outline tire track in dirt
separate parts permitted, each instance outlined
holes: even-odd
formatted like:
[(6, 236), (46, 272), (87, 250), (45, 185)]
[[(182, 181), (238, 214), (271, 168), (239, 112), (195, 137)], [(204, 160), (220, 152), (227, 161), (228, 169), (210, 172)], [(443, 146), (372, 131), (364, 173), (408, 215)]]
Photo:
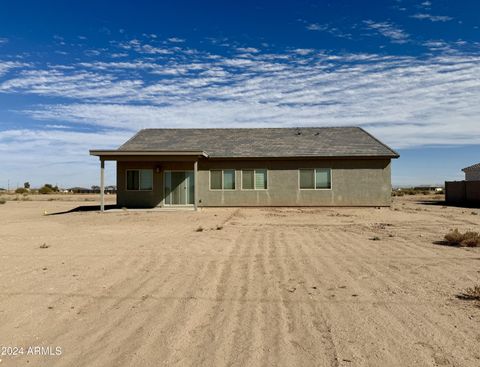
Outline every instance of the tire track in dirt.
[(183, 281), (179, 280), (177, 283), (170, 281), (164, 281), (175, 285), (169, 289), (166, 296), (156, 296), (161, 287), (157, 287), (151, 291), (152, 297), (146, 300), (140, 307), (147, 316), (141, 318), (142, 324), (137, 328), (132, 330), (125, 338), (125, 342), (119, 344), (128, 346), (122, 348), (122, 354), (113, 359), (113, 365), (136, 365), (135, 357), (143, 354), (143, 350), (156, 349), (160, 352), (159, 355), (172, 349), (176, 350), (175, 341), (179, 334), (182, 334), (187, 331), (185, 325), (194, 314), (196, 302), (195, 297), (195, 289), (198, 289), (205, 281), (205, 279), (210, 279), (214, 273), (216, 266), (215, 261), (204, 261), (198, 264), (194, 262), (195, 273), (189, 276), (189, 281)]
[[(81, 310), (79, 314), (94, 314), (95, 318), (89, 318), (87, 322), (88, 328), (83, 334), (77, 335), (74, 328), (68, 335), (63, 335), (58, 338), (58, 344), (62, 339), (69, 340), (81, 340), (81, 344), (88, 349), (88, 353), (82, 357), (84, 362), (93, 365), (98, 356), (107, 353), (112, 354), (112, 359), (123, 349), (128, 347), (128, 342), (119, 347), (125, 339), (124, 334), (125, 330), (137, 329), (143, 326), (143, 321), (136, 325), (132, 325), (132, 320), (138, 316), (138, 308), (145, 300), (141, 295), (147, 295), (152, 284), (165, 284), (173, 278), (177, 270), (181, 268), (181, 262), (169, 261), (158, 263), (155, 256), (151, 256), (145, 264), (137, 271), (138, 275), (131, 278), (124, 278), (106, 290), (113, 297), (103, 301), (99, 306), (97, 302), (88, 305), (86, 309)], [(160, 269), (160, 264), (169, 269), (159, 278), (155, 270)], [(62, 358), (62, 362), (68, 366), (71, 361)], [(98, 307), (102, 308), (100, 312), (92, 310)], [(83, 322), (80, 318), (77, 322)]]
[[(402, 346), (396, 349), (394, 353), (389, 352), (389, 345), (395, 345), (400, 340), (409, 334), (409, 330), (404, 329), (401, 324), (391, 325), (391, 316), (387, 314), (381, 309), (377, 309), (373, 319), (369, 319), (370, 327), (364, 322), (365, 318), (371, 316), (363, 314), (361, 306), (359, 308), (354, 300), (343, 304), (338, 304), (335, 310), (331, 310), (331, 319), (335, 321), (335, 330), (339, 330), (340, 328), (349, 330), (354, 325), (362, 324), (362, 334), (366, 333), (371, 335), (371, 340), (377, 340), (378, 345), (372, 349), (372, 345), (363, 340), (361, 347), (357, 350), (350, 348), (348, 344), (342, 346), (342, 350), (348, 350), (354, 355), (355, 359), (368, 360), (367, 356), (378, 355), (381, 349), (381, 363), (388, 365), (396, 365), (401, 363), (402, 359)], [(331, 233), (323, 232), (321, 238), (317, 238), (314, 233), (301, 232), (297, 241), (299, 243), (298, 250), (304, 252), (306, 248), (311, 250), (316, 247), (315, 244), (318, 241), (323, 244), (332, 244), (334, 246), (321, 246), (321, 251), (327, 251), (329, 259), (322, 263), (322, 266), (329, 262), (338, 265), (329, 269), (335, 277), (341, 268), (341, 273), (346, 274), (348, 278), (346, 284), (360, 294), (361, 298), (366, 298), (368, 302), (374, 304), (375, 299), (370, 296), (369, 292), (363, 291), (363, 286), (356, 278), (353, 271), (356, 270), (352, 265), (343, 260), (343, 250), (341, 254), (335, 251), (335, 239), (331, 237)], [(318, 256), (312, 256), (311, 253), (305, 265), (315, 273), (315, 269), (319, 268), (318, 263), (311, 262), (323, 258)], [(394, 331), (387, 333), (385, 325), (389, 325)], [(378, 338), (378, 331), (384, 329), (385, 331), (381, 338)], [(373, 323), (377, 326), (372, 330), (371, 325)], [(335, 340), (343, 340), (337, 336)], [(304, 274), (311, 274), (309, 271)], [(347, 359), (352, 358), (349, 355)]]
[(264, 352), (261, 360), (260, 365), (265, 366), (276, 366), (284, 364), (294, 365), (291, 357), (294, 351), (288, 340), (289, 336), (288, 319), (290, 317), (287, 313), (283, 303), (281, 287), (284, 282), (284, 275), (281, 265), (282, 261), (281, 257), (282, 247), (278, 240), (277, 233), (270, 231), (265, 232), (264, 249), (262, 259), (263, 262), (264, 276), (268, 282), (264, 280), (263, 293), (265, 298), (272, 301), (269, 304), (265, 303), (261, 303), (263, 317), (262, 321), (263, 339), (262, 345)]
[[(216, 263), (209, 277), (206, 277), (200, 285), (208, 289), (208, 292), (213, 294), (211, 300), (203, 294), (200, 300), (189, 309), (178, 310), (170, 319), (174, 320), (168, 328), (170, 345), (164, 345), (164, 340), (158, 339), (151, 345), (159, 349), (158, 358), (168, 364), (183, 364), (182, 360), (197, 360), (199, 365), (215, 365), (210, 361), (218, 356), (218, 349), (225, 346), (225, 341), (217, 332), (229, 325), (231, 315), (229, 311), (237, 305), (229, 301), (231, 291), (240, 292), (236, 282), (236, 275), (239, 274), (241, 262), (249, 262), (249, 256), (245, 256), (248, 242), (241, 239), (231, 244), (228, 254), (221, 264)], [(179, 325), (177, 320), (183, 317), (183, 322)], [(211, 307), (204, 305), (211, 302)], [(243, 250), (243, 257), (239, 252)]]
[[(303, 332), (306, 332), (306, 336), (300, 337), (296, 340), (292, 340), (292, 344), (296, 347), (298, 351), (303, 353), (310, 357), (305, 361), (310, 365), (318, 365), (339, 366), (337, 347), (333, 339), (331, 327), (328, 321), (330, 317), (325, 307), (317, 307), (314, 300), (310, 298), (305, 290), (305, 286), (308, 277), (312, 280), (312, 275), (305, 269), (300, 269), (300, 265), (306, 264), (308, 260), (304, 257), (298, 257), (298, 249), (301, 243), (297, 241), (292, 242), (288, 240), (285, 243), (286, 256), (291, 260), (286, 264), (300, 289), (296, 289), (289, 298), (301, 297), (304, 302), (296, 304), (300, 309), (301, 320), (304, 321), (304, 315), (308, 316), (308, 323), (303, 325)], [(309, 232), (306, 228), (301, 231), (297, 231), (303, 234)]]
[[(289, 291), (287, 290), (289, 278), (291, 274), (287, 267), (286, 262), (291, 259), (286, 253), (286, 245), (285, 235), (283, 231), (270, 230), (267, 232), (269, 245), (268, 263), (268, 267), (273, 278), (272, 294), (271, 298), (278, 301), (273, 302), (276, 312), (270, 313), (269, 325), (275, 325), (275, 329), (271, 331), (274, 342), (274, 349), (270, 353), (277, 358), (273, 362), (270, 358), (264, 361), (263, 365), (278, 365), (285, 366), (308, 365), (310, 361), (306, 361), (298, 351), (295, 345), (298, 331), (302, 329), (302, 325), (296, 321), (294, 308), (298, 306), (292, 303), (288, 298)], [(267, 346), (273, 344), (267, 342)]]
[[(41, 321), (44, 323), (52, 323), (53, 319), (56, 326), (49, 339), (49, 342), (58, 342), (59, 338), (64, 336), (70, 331), (72, 331), (72, 316), (71, 312), (63, 312), (59, 313), (53, 313)], [(63, 308), (63, 304), (67, 303), (77, 294), (82, 295), (91, 294), (91, 283), (84, 283), (82, 282), (78, 288), (65, 294), (61, 291), (54, 293), (44, 292), (49, 301), (43, 306), (51, 305)], [(128, 259), (117, 258), (116, 262), (108, 268), (114, 278), (123, 272), (125, 266), (129, 266), (136, 267), (145, 262), (141, 257), (133, 257)], [(81, 296), (80, 300), (84, 302), (75, 309), (79, 312), (99, 301), (95, 298)], [(18, 324), (17, 328), (27, 328), (31, 321), (22, 317), (22, 321)], [(96, 277), (88, 273), (82, 275), (83, 278), (95, 279)], [(38, 291), (38, 286), (33, 289)], [(46, 312), (43, 308), (40, 312)], [(76, 286), (77, 281), (74, 281)], [(77, 322), (76, 319), (73, 323)]]
[[(385, 322), (395, 323), (395, 326), (385, 331), (389, 336), (394, 329), (396, 334), (399, 330), (403, 330), (399, 336), (411, 335), (414, 338), (428, 340), (428, 334), (418, 332), (418, 328), (416, 326), (423, 322), (422, 319), (410, 313), (410, 305), (404, 305), (396, 303), (390, 303), (386, 302), (371, 321), (374, 323), (378, 320), (378, 315), (385, 315)], [(388, 284), (383, 279), (395, 280), (396, 279), (389, 274), (385, 275), (375, 271), (369, 266), (368, 266), (373, 273), (375, 274), (373, 280), (384, 284)], [(448, 332), (437, 325), (430, 323), (430, 331), (434, 330), (435, 331), (434, 335), (446, 335), (443, 333)], [(438, 340), (438, 343), (445, 345), (448, 340), (444, 338), (442, 340)], [(332, 243), (339, 242), (338, 238), (334, 238)], [(398, 316), (401, 315), (405, 316), (410, 315), (407, 318)], [(385, 325), (382, 321), (378, 326)], [(336, 235), (334, 237), (340, 237), (343, 235)], [(432, 356), (427, 355), (427, 360)], [(405, 322), (410, 319), (413, 322)], [(458, 336), (460, 340), (465, 338)], [(362, 267), (366, 267), (364, 263)]]
[[(251, 256), (258, 251), (259, 241), (259, 235), (262, 232), (258, 230), (247, 231), (247, 239), (244, 253), (243, 254), (245, 261), (241, 261), (243, 266), (239, 270), (240, 277), (239, 292), (231, 297), (232, 303), (236, 306), (233, 317), (234, 323), (227, 322), (226, 327), (231, 333), (232, 338), (227, 345), (229, 346), (228, 351), (225, 355), (225, 364), (229, 366), (245, 366), (252, 353), (258, 352), (253, 347), (253, 329), (255, 326), (255, 310), (251, 308), (252, 304), (246, 303), (247, 299), (251, 299), (255, 295), (252, 295), (252, 287), (254, 279), (254, 263)], [(231, 317), (228, 313), (226, 316)]]
[[(197, 301), (198, 295), (198, 290), (207, 289), (213, 276), (214, 280), (217, 267), (217, 260), (209, 260), (205, 257), (199, 258), (194, 256), (193, 264), (186, 268), (196, 269), (196, 272), (188, 276), (190, 281), (186, 282), (181, 279), (173, 281), (173, 287), (170, 283), (170, 289), (166, 295), (157, 295), (156, 293), (160, 292), (162, 287), (151, 290), (152, 298), (146, 301), (154, 304), (146, 305), (146, 310), (150, 315), (144, 323), (145, 327), (130, 336), (134, 340), (129, 351), (131, 355), (139, 356), (154, 349), (161, 360), (168, 360), (171, 356), (171, 349), (178, 350), (176, 343), (180, 340), (184, 340), (183, 333), (188, 330), (188, 325), (193, 322), (192, 317), (197, 317), (197, 304), (204, 301)], [(167, 309), (167, 313), (157, 307), (160, 303)], [(184, 270), (174, 272), (176, 273), (183, 274)], [(181, 248), (188, 252), (188, 248)], [(185, 259), (181, 253), (179, 257)], [(127, 357), (128, 361), (128, 353), (124, 353)], [(147, 336), (149, 340), (144, 340)], [(168, 279), (163, 282), (167, 283)]]
[[(405, 303), (403, 309), (398, 309), (400, 306), (396, 303), (391, 302), (385, 303), (385, 308), (392, 308), (391, 312), (393, 317), (403, 324), (411, 320), (415, 320), (412, 325), (420, 325), (424, 323), (428, 323), (430, 328), (438, 331), (438, 335), (450, 335), (455, 334), (456, 341), (463, 345), (468, 344), (470, 337), (466, 335), (457, 329), (451, 330), (447, 327), (441, 327), (445, 323), (434, 322), (430, 319), (433, 317), (431, 311), (419, 318), (418, 313), (412, 314), (411, 307), (420, 308), (424, 306), (417, 303), (418, 294), (411, 295), (410, 292), (406, 296), (409, 298), (415, 297), (411, 302)], [(406, 289), (411, 289), (413, 285), (411, 280), (400, 271), (394, 271), (382, 261), (377, 261), (374, 265), (369, 261), (362, 261), (362, 267), (368, 269), (369, 274), (387, 289), (397, 289), (398, 293), (402, 294)], [(456, 277), (455, 273), (443, 273), (432, 275), (427, 266), (425, 271), (419, 274), (414, 281), (415, 288), (419, 288), (427, 292), (432, 292), (430, 285), (435, 284), (443, 285), (448, 283)], [(334, 243), (345, 241), (346, 234), (337, 233), (333, 233)], [(351, 252), (358, 258), (375, 259), (375, 254), (369, 254), (367, 253), (363, 256), (356, 251)], [(403, 314), (407, 315), (409, 312), (409, 317), (400, 318), (397, 316)], [(358, 249), (358, 247), (349, 247), (347, 253), (353, 248)], [(443, 341), (448, 343), (449, 339), (444, 338)], [(344, 259), (352, 259), (352, 256), (348, 256)], [(428, 338), (424, 335), (419, 337)], [(425, 299), (425, 294), (421, 296)]]

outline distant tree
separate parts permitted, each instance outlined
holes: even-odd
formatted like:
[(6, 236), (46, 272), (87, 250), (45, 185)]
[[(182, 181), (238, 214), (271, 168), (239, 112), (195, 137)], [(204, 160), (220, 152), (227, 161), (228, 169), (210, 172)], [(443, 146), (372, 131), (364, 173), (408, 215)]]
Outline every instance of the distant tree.
[(25, 182), (24, 184), (24, 188), (26, 189), (30, 189), (30, 183), (29, 182)]
[(44, 186), (39, 189), (39, 193), (42, 194), (48, 194), (53, 192), (57, 192), (59, 191), (58, 186), (54, 186), (51, 184), (45, 184)]
[(26, 188), (17, 188), (15, 191), (15, 193), (19, 194), (23, 194), (28, 193), (29, 190)]

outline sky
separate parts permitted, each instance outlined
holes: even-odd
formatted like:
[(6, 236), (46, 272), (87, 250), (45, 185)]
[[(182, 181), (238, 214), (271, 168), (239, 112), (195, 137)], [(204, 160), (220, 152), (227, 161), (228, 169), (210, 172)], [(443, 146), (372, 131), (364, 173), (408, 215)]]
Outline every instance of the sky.
[[(463, 178), (462, 168), (480, 161), (480, 2), (436, 0), (332, 1), (249, 1), (120, 1), (39, 1), (5, 0), (0, 6), (0, 187), (15, 187), (28, 180), (34, 188), (48, 182), (64, 187), (98, 185), (99, 167), (98, 157), (89, 156), (88, 149), (115, 149), (142, 127), (288, 127), (311, 126), (361, 126), (400, 153), (401, 157), (393, 162), (392, 181), (394, 185), (438, 184)], [(115, 166), (111, 162), (107, 166), (107, 184), (115, 184)]]

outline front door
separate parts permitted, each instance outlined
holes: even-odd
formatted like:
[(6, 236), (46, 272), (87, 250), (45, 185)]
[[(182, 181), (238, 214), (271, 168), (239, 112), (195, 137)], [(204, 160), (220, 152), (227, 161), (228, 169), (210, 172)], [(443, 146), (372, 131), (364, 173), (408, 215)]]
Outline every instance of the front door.
[(164, 181), (165, 193), (165, 205), (193, 205), (194, 201), (194, 188), (193, 171), (165, 171)]

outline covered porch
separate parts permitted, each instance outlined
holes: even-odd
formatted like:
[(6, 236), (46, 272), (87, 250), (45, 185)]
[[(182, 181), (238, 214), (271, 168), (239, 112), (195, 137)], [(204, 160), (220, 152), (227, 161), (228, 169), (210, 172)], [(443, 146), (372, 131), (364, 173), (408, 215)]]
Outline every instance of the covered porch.
[(130, 151), (108, 150), (91, 150), (89, 154), (99, 157), (100, 165), (100, 211), (105, 212), (105, 161), (116, 161), (117, 165), (116, 171), (117, 189), (117, 208), (187, 208), (198, 209), (198, 166), (199, 160), (207, 158), (207, 154), (202, 151)]

